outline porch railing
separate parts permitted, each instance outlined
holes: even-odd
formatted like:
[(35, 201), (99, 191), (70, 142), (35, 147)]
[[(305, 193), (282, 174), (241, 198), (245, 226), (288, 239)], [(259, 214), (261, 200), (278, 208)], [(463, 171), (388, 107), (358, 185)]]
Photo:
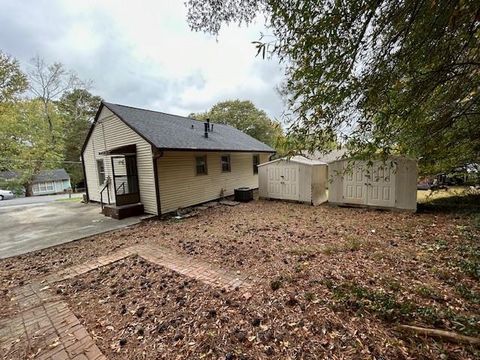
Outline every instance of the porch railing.
[(110, 204), (110, 196), (109, 185), (109, 181), (107, 181), (103, 188), (102, 188), (100, 192), (101, 202), (101, 208), (103, 212), (104, 207), (103, 194), (104, 191), (107, 190), (107, 198), (109, 206)]
[(119, 192), (122, 187), (123, 191), (123, 194), (125, 194), (125, 182), (122, 182), (117, 188), (115, 192), (117, 194), (121, 193)]

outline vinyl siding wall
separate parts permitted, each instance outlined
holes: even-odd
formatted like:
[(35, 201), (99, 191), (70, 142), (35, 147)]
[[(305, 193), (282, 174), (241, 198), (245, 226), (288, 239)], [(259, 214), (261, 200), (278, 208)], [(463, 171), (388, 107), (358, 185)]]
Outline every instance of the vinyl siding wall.
[[(253, 174), (253, 153), (189, 152), (190, 151), (167, 152), (158, 160), (158, 166), (161, 212), (166, 213), (182, 208), (205, 202), (219, 198), (223, 188), (225, 196), (232, 195), (235, 188), (242, 187), (258, 188), (258, 174)], [(207, 155), (208, 175), (196, 175), (196, 168), (195, 157)], [(222, 172), (221, 159), (222, 154), (230, 154), (231, 172)], [(269, 154), (261, 153), (260, 158), (260, 163), (268, 161)]]
[[(105, 178), (112, 177), (111, 157), (100, 155), (98, 153), (121, 146), (137, 144), (137, 163), (140, 195), (140, 199), (144, 206), (146, 213), (157, 214), (157, 208), (153, 165), (151, 145), (130, 128), (108, 109), (104, 107), (93, 130), (84, 152), (85, 169), (90, 200), (96, 201), (100, 202), (100, 191), (102, 187), (99, 183), (99, 178), (97, 170), (97, 159), (104, 159), (105, 169)], [(110, 199), (113, 204), (115, 200), (113, 186), (113, 179), (110, 188)], [(106, 193), (103, 201), (106, 202)]]

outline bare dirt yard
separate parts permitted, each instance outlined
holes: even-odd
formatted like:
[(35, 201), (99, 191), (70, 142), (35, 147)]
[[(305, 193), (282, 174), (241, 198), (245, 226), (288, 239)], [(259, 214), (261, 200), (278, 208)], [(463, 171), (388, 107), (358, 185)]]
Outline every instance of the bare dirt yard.
[(438, 199), (422, 205), (417, 214), (348, 208), (320, 207), (272, 201), (257, 201), (232, 207), (216, 206), (199, 212), (198, 216), (180, 220), (149, 221), (133, 227), (21, 256), (0, 261), (0, 317), (15, 313), (16, 307), (9, 301), (12, 288), (41, 278), (58, 270), (136, 244), (158, 244), (184, 256), (205, 261), (219, 268), (250, 275), (259, 284), (246, 295), (243, 291), (224, 291), (133, 256), (56, 284), (57, 292), (66, 302), (108, 358), (131, 359), (157, 358), (254, 359), (264, 358), (293, 359), (331, 358), (372, 359), (474, 359), (480, 356), (480, 347), (402, 332), (396, 326), (403, 324), (446, 330), (472, 337), (480, 337), (480, 197), (466, 196), (452, 200)]

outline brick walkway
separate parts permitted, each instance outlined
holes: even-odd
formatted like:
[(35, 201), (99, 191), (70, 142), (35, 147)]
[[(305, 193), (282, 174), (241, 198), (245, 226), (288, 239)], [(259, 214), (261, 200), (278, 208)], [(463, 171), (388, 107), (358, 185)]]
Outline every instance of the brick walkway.
[(4, 354), (4, 359), (23, 359), (32, 358), (41, 360), (54, 359), (97, 360), (106, 359), (86, 330), (80, 323), (78, 319), (64, 302), (58, 300), (47, 286), (36, 283), (15, 289), (16, 299), (20, 308), (21, 313), (12, 318), (0, 321), (0, 353)]
[(83, 264), (67, 268), (48, 276), (40, 281), (14, 289), (15, 299), (21, 312), (14, 317), (0, 320), (0, 353), (5, 355), (5, 359), (15, 359), (30, 358), (48, 360), (58, 359), (63, 360), (97, 360), (106, 359), (86, 330), (80, 323), (78, 319), (68, 307), (66, 303), (62, 301), (52, 292), (51, 287), (54, 283), (71, 278), (112, 263), (132, 255), (137, 255), (151, 262), (213, 286), (228, 290), (239, 289), (248, 290), (252, 285), (247, 276), (237, 274), (216, 268), (205, 262), (177, 254), (169, 249), (152, 245), (136, 245), (116, 252), (109, 255), (100, 257)]
[(136, 246), (136, 253), (146, 260), (156, 264), (167, 268), (184, 275), (208, 284), (215, 287), (223, 288), (227, 290), (240, 289), (249, 289), (252, 285), (248, 279), (247, 275), (242, 275), (216, 268), (207, 263), (188, 257), (179, 255), (170, 250), (153, 245)]

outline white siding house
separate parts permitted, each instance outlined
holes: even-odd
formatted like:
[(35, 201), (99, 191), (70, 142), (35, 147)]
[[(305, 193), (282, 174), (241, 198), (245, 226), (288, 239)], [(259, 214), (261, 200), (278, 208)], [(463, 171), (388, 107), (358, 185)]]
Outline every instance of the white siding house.
[(257, 140), (228, 125), (204, 123), (189, 118), (109, 103), (102, 103), (85, 142), (82, 152), (88, 200), (98, 202), (109, 203), (118, 207), (141, 203), (146, 213), (159, 215), (233, 194), (234, 189), (240, 187), (258, 188), (257, 165), (268, 160), (269, 155), (275, 151)]
[[(111, 149), (132, 144), (136, 144), (138, 173), (143, 175), (139, 177), (140, 199), (147, 213), (156, 214), (157, 210), (154, 174), (151, 145), (122, 121), (106, 107), (103, 107), (94, 126), (83, 152), (83, 157), (89, 200), (99, 202), (101, 201), (100, 192), (108, 178), (113, 179), (112, 164), (111, 156), (101, 154)], [(110, 194), (103, 192), (103, 202), (107, 201), (106, 197), (110, 196), (111, 203), (115, 197), (114, 189), (111, 185), (108, 189)], [(99, 171), (102, 166), (104, 171)]]

